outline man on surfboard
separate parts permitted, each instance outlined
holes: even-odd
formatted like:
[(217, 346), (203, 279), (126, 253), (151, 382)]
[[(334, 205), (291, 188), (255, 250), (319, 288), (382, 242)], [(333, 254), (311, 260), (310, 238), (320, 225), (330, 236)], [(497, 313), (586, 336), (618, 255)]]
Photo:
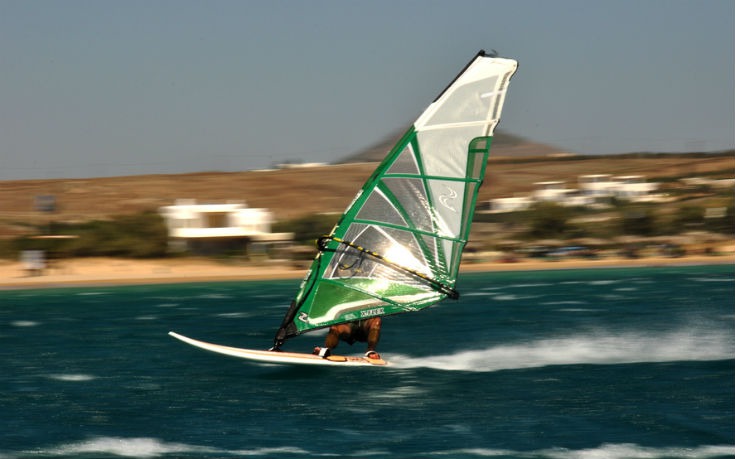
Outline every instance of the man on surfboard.
[(325, 347), (315, 347), (313, 354), (327, 358), (331, 353), (331, 350), (336, 348), (340, 340), (344, 341), (351, 345), (358, 341), (367, 343), (367, 350), (365, 357), (371, 359), (380, 359), (380, 355), (375, 350), (380, 337), (380, 332), (382, 321), (380, 317), (375, 317), (367, 319), (335, 325), (331, 326), (325, 340)]

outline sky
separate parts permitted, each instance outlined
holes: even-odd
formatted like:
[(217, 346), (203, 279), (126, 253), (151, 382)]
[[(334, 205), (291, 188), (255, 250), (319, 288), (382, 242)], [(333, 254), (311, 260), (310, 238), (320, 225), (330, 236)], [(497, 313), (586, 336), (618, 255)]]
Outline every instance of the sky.
[(519, 69), (511, 82), (499, 129), (579, 154), (605, 154), (638, 151), (717, 151), (735, 148), (735, 2), (731, 0), (529, 0), (507, 1), (481, 0), (270, 1), (112, 0), (0, 0), (0, 180), (65, 178), (258, 169), (285, 161), (328, 162), (339, 160), (406, 128), (481, 48), (519, 61)]

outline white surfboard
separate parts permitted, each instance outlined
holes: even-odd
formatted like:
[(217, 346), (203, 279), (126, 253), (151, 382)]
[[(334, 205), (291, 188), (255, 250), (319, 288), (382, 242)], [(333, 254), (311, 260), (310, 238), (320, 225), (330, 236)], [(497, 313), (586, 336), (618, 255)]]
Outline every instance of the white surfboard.
[(331, 355), (325, 358), (316, 355), (310, 354), (276, 351), (268, 351), (238, 348), (209, 343), (190, 338), (176, 333), (172, 331), (169, 335), (179, 340), (196, 347), (209, 351), (234, 357), (255, 361), (278, 364), (324, 365), (353, 366), (384, 366), (389, 363), (381, 359), (369, 359), (364, 357), (350, 356)]

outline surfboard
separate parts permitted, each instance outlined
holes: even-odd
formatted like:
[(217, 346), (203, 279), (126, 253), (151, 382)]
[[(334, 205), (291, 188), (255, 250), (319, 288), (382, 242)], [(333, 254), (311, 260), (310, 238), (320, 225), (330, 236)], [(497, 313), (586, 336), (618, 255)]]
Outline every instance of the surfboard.
[(381, 359), (369, 359), (364, 357), (352, 356), (331, 355), (325, 358), (311, 354), (277, 351), (269, 351), (239, 348), (210, 343), (194, 339), (171, 331), (169, 335), (185, 343), (208, 351), (243, 359), (265, 363), (280, 364), (315, 365), (360, 366), (385, 366), (389, 363)]

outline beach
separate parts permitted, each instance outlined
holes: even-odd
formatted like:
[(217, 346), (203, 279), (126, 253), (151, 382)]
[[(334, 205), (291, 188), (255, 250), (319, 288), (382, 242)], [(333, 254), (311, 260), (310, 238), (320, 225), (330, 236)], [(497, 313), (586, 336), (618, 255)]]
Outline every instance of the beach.
[[(306, 269), (294, 266), (287, 262), (262, 263), (258, 264), (227, 262), (203, 258), (179, 258), (146, 260), (113, 258), (75, 258), (57, 261), (40, 275), (33, 275), (27, 272), (20, 261), (0, 260), (0, 289), (30, 289), (75, 286), (156, 284), (202, 282), (266, 280), (271, 279), (301, 279), (306, 273)], [(488, 272), (501, 271), (581, 269), (627, 267), (641, 267), (728, 264), (735, 265), (735, 253), (729, 251), (715, 255), (696, 255), (674, 258), (655, 256), (632, 259), (617, 257), (607, 257), (596, 259), (564, 259), (555, 261), (540, 259), (520, 259), (514, 262), (470, 262), (462, 264), (460, 272)]]

